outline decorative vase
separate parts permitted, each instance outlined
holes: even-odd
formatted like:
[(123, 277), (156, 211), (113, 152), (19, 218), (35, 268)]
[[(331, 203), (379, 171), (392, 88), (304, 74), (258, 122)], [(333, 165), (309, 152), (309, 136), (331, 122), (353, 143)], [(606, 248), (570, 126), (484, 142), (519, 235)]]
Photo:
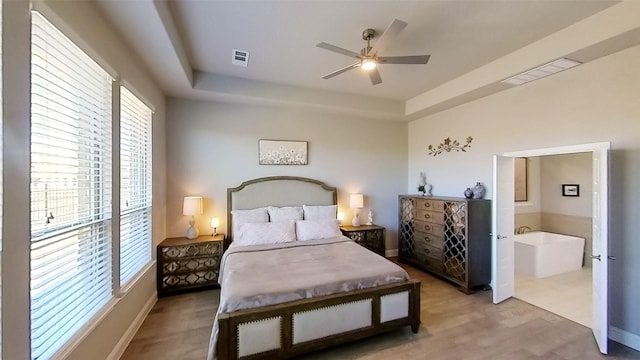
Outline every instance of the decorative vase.
[(432, 196), (432, 192), (433, 186), (434, 185), (428, 184), (425, 185), (426, 192), (426, 196)]
[(474, 192), (471, 188), (467, 188), (464, 192), (464, 194), (465, 198), (469, 199), (473, 198), (474, 194)]
[(481, 199), (484, 197), (486, 190), (484, 186), (479, 182), (477, 182), (473, 189), (473, 198), (476, 199)]

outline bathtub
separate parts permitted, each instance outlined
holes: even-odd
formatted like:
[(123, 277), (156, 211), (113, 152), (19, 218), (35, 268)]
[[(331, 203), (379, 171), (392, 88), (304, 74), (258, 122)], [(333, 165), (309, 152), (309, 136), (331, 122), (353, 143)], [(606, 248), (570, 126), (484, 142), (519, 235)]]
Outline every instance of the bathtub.
[(516, 274), (537, 278), (541, 278), (581, 269), (582, 267), (585, 238), (577, 237), (544, 232), (532, 232), (515, 236), (515, 270)]

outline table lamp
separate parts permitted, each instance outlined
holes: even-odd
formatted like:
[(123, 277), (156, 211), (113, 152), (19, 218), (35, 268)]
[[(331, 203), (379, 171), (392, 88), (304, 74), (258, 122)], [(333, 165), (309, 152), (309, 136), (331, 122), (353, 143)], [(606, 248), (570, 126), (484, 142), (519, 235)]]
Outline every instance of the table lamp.
[(195, 226), (195, 220), (194, 216), (202, 214), (202, 197), (198, 196), (185, 196), (183, 202), (183, 215), (191, 216), (189, 223), (190, 226), (187, 231), (186, 237), (189, 239), (195, 239), (198, 235), (198, 230)]
[(210, 226), (214, 229), (212, 236), (216, 236), (217, 234), (217, 227), (221, 226), (220, 225), (220, 223), (219, 218), (215, 217), (213, 218), (211, 218)]
[(357, 209), (355, 210), (354, 211), (354, 216), (352, 220), (352, 226), (356, 227), (360, 226), (359, 211), (357, 210), (363, 208), (363, 194), (359, 193), (354, 193), (356, 194), (350, 194), (350, 208)]

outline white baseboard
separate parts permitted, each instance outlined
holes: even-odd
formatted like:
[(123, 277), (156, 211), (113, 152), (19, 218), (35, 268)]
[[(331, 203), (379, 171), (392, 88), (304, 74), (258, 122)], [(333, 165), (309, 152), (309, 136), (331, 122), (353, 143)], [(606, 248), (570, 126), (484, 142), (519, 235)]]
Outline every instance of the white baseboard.
[(118, 360), (124, 353), (127, 347), (139, 329), (157, 301), (157, 293), (154, 292), (145, 304), (141, 310), (127, 330), (123, 335), (116, 345), (107, 358), (107, 360)]
[(631, 333), (615, 327), (611, 326), (609, 328), (609, 338), (619, 343), (636, 350), (640, 352), (640, 336)]
[(385, 251), (385, 257), (397, 257), (398, 255), (398, 249), (390, 249)]

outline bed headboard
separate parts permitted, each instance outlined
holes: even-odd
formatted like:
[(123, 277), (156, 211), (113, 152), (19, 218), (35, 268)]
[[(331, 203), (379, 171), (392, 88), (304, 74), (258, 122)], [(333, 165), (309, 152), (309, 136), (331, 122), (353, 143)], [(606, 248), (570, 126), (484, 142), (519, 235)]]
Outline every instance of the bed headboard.
[(227, 230), (228, 234), (225, 242), (227, 246), (233, 240), (231, 211), (238, 209), (250, 209), (268, 206), (277, 206), (324, 205), (333, 205), (337, 204), (337, 191), (335, 187), (328, 186), (323, 182), (309, 178), (288, 176), (276, 176), (272, 177), (266, 177), (245, 181), (240, 186), (227, 189)]

